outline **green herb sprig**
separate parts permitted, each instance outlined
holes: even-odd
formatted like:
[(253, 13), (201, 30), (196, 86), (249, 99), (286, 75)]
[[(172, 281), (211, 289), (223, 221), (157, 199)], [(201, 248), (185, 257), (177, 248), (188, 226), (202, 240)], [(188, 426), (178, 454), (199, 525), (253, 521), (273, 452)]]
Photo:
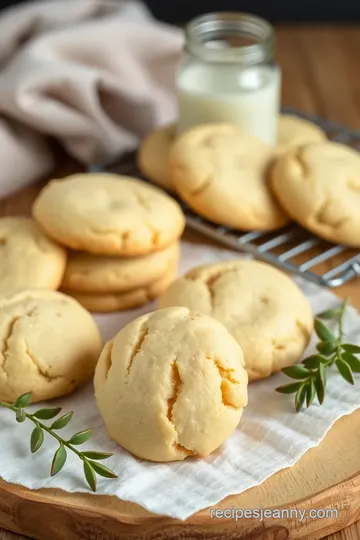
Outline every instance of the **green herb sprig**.
[[(99, 462), (100, 461), (110, 458), (113, 454), (104, 452), (92, 451), (87, 451), (81, 452), (76, 448), (90, 439), (93, 433), (93, 429), (88, 429), (73, 435), (70, 439), (66, 440), (59, 435), (58, 431), (68, 426), (73, 417), (73, 411), (59, 417), (62, 410), (61, 408), (46, 408), (40, 409), (32, 414), (25, 411), (25, 407), (30, 405), (32, 396), (30, 392), (21, 396), (12, 404), (10, 404), (0, 401), (0, 407), (8, 409), (14, 412), (18, 423), (22, 423), (29, 419), (35, 426), (30, 439), (30, 445), (31, 453), (37, 452), (43, 445), (46, 433), (52, 436), (59, 444), (52, 461), (50, 472), (50, 476), (52, 477), (59, 473), (63, 468), (67, 460), (67, 452), (70, 451), (77, 455), (83, 463), (83, 469), (86, 481), (94, 493), (97, 487), (97, 480), (96, 475), (109, 479), (118, 478), (115, 473)], [(54, 420), (49, 427), (40, 420)]]
[[(285, 375), (296, 381), (292, 383), (276, 388), (277, 392), (284, 394), (295, 394), (295, 409), (298, 413), (306, 404), (306, 408), (310, 407), (316, 396), (320, 405), (324, 403), (328, 370), (334, 366), (345, 380), (350, 384), (355, 384), (354, 373), (360, 373), (360, 359), (355, 355), (360, 354), (360, 346), (351, 344), (343, 343), (344, 334), (343, 327), (343, 322), (347, 301), (346, 299), (340, 306), (325, 311), (317, 315), (314, 324), (315, 332), (319, 339), (315, 349), (319, 352), (304, 359), (301, 364), (287, 367), (282, 370)], [(323, 321), (326, 319), (337, 323), (338, 329), (337, 336)]]

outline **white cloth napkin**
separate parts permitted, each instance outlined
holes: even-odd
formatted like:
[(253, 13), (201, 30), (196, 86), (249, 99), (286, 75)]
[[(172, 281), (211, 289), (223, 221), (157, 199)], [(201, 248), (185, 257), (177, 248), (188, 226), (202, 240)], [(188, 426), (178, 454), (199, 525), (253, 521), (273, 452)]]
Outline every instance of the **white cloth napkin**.
[[(66, 411), (75, 410), (74, 419), (65, 433), (71, 434), (89, 427), (95, 428), (95, 436), (83, 448), (114, 452), (114, 456), (105, 463), (119, 474), (118, 480), (100, 480), (97, 493), (117, 496), (121, 499), (136, 503), (152, 512), (184, 520), (196, 512), (218, 502), (227, 496), (240, 493), (261, 483), (272, 474), (295, 463), (310, 448), (318, 445), (330, 428), (339, 417), (349, 414), (360, 407), (359, 388), (348, 384), (335, 372), (329, 376), (325, 402), (323, 406), (314, 405), (309, 409), (297, 415), (294, 411), (292, 399), (274, 392), (274, 388), (289, 380), (281, 374), (249, 386), (249, 404), (237, 429), (220, 450), (204, 460), (193, 459), (171, 464), (156, 464), (138, 460), (117, 446), (108, 438), (97, 409), (91, 385), (72, 396), (54, 402)], [(29, 452), (29, 441), (32, 427), (30, 423), (16, 424), (12, 412), (0, 408), (1, 443), (0, 448), (0, 475), (4, 480), (34, 489), (50, 487), (63, 489), (69, 492), (88, 492), (78, 460), (70, 455), (65, 467), (57, 477), (49, 479), (49, 467), (57, 445), (47, 436), (44, 446), (38, 453), (31, 456)], [(197, 265), (216, 261), (233, 259), (238, 256), (233, 252), (208, 246), (183, 243), (180, 274)], [(136, 311), (96, 317), (104, 339), (109, 339), (129, 321), (147, 311), (155, 309), (153, 305)], [(339, 301), (333, 294), (312, 284), (301, 283), (302, 288), (309, 299), (315, 313), (336, 305)], [(346, 312), (344, 328), (347, 341), (360, 344), (360, 315), (350, 306)]]
[(176, 117), (175, 75), (183, 44), (183, 32), (179, 29), (155, 21), (141, 2), (130, 0), (40, 0), (15, 7), (0, 14), (0, 198), (51, 174), (54, 163), (49, 137), (56, 138), (69, 154), (84, 164), (89, 164), (111, 160), (136, 147), (140, 139), (157, 126), (173, 121)]

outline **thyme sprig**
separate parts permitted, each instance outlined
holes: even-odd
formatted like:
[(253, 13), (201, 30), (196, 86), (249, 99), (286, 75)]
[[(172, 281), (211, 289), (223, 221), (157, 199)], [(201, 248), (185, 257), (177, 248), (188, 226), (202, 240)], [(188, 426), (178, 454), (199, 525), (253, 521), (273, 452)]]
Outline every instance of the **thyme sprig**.
[[(57, 475), (63, 468), (66, 462), (69, 451), (75, 454), (83, 463), (83, 470), (85, 478), (92, 491), (96, 492), (97, 486), (97, 479), (96, 475), (110, 479), (117, 478), (117, 475), (111, 470), (99, 462), (110, 458), (113, 454), (96, 451), (80, 451), (77, 447), (88, 441), (93, 436), (93, 430), (89, 429), (79, 432), (73, 435), (68, 439), (64, 439), (58, 432), (69, 425), (73, 417), (73, 410), (61, 416), (62, 408), (46, 408), (40, 409), (31, 414), (24, 409), (31, 404), (32, 393), (26, 393), (21, 396), (12, 404), (0, 401), (0, 407), (5, 408), (14, 412), (17, 423), (22, 423), (29, 419), (35, 426), (30, 439), (30, 447), (31, 453), (38, 452), (43, 445), (46, 433), (55, 439), (59, 445), (52, 460), (50, 472), (51, 477)], [(42, 421), (54, 420), (50, 425), (46, 425)]]
[[(295, 394), (295, 409), (298, 413), (304, 406), (310, 407), (316, 397), (320, 405), (324, 403), (325, 397), (328, 372), (334, 365), (345, 380), (350, 384), (355, 385), (354, 373), (360, 373), (360, 360), (356, 355), (360, 354), (360, 346), (343, 342), (344, 338), (343, 324), (347, 301), (346, 299), (340, 306), (324, 311), (316, 316), (314, 324), (315, 332), (320, 341), (316, 344), (317, 353), (306, 358), (299, 364), (284, 368), (283, 373), (295, 381), (289, 384), (276, 388), (277, 392), (284, 394)], [(334, 321), (338, 326), (337, 336), (332, 330), (323, 320)]]

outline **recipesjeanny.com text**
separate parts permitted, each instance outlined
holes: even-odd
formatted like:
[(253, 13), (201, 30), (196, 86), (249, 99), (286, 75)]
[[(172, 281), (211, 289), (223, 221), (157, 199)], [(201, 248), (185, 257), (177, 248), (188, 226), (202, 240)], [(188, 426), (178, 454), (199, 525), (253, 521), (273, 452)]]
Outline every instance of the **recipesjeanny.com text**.
[(262, 522), (265, 519), (294, 519), (299, 522), (309, 519), (337, 519), (339, 516), (339, 512), (336, 508), (318, 509), (302, 509), (294, 508), (272, 509), (260, 507), (253, 509), (240, 509), (233, 506), (231, 508), (221, 509), (210, 509), (210, 518), (215, 519), (232, 519), (237, 521), (241, 519), (257, 519)]

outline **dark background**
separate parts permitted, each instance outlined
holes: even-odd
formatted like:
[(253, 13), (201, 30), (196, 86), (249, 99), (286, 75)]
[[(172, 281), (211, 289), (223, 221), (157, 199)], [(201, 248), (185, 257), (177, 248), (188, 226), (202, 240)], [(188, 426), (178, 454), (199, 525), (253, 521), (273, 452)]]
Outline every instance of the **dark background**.
[(244, 0), (182, 0), (178, 1), (166, 0), (147, 0), (147, 4), (157, 18), (170, 22), (184, 22), (196, 16), (214, 11), (241, 11), (259, 15), (273, 22), (351, 22), (355, 20), (360, 20), (360, 0)]
[[(360, 0), (233, 0), (145, 0), (146, 3), (155, 17), (163, 21), (173, 23), (184, 23), (196, 16), (214, 11), (243, 11), (259, 15), (273, 22), (356, 22), (360, 20)], [(13, 5), (24, 3), (20, 0), (0, 0), (0, 9)]]

